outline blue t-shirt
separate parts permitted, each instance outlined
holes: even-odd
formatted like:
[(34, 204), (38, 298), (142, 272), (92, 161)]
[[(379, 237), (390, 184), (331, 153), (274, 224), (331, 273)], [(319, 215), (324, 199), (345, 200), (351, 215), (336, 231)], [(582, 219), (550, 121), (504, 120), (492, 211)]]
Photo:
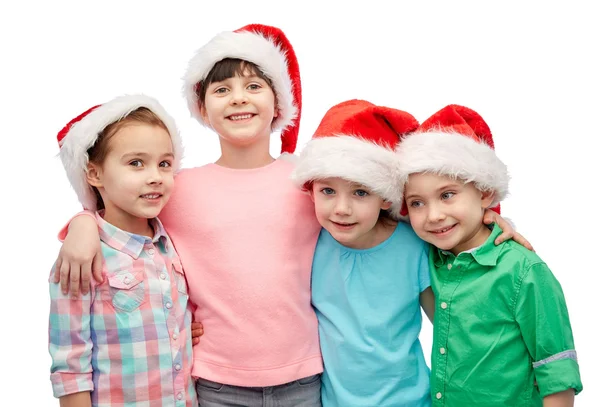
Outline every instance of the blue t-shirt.
[(419, 339), (422, 320), (419, 299), (420, 293), (430, 286), (428, 263), (428, 245), (417, 237), (409, 225), (399, 223), (392, 235), (382, 243), (370, 249), (359, 250), (346, 247), (337, 242), (325, 229), (321, 230), (314, 257), (312, 275), (312, 301), (318, 316), (320, 343), (324, 364), (322, 387), (322, 403), (324, 407), (338, 406), (343, 407), (430, 406), (429, 376), (430, 372), (426, 364)]

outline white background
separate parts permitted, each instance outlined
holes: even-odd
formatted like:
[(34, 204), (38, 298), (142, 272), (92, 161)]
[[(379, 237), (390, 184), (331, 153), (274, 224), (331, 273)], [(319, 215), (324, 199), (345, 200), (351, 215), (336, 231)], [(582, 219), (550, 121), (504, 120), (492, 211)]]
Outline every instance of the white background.
[[(252, 22), (281, 26), (294, 46), (300, 62), (304, 94), (299, 149), (305, 144), (328, 108), (346, 99), (359, 98), (409, 111), (421, 121), (450, 102), (466, 105), (480, 112), (493, 130), (498, 152), (512, 173), (511, 195), (503, 204), (503, 215), (510, 217), (550, 266), (562, 284), (567, 299), (585, 390), (576, 400), (576, 406), (597, 406), (599, 352), (595, 335), (598, 319), (596, 311), (599, 262), (597, 247), (598, 182), (596, 178), (600, 82), (598, 57), (600, 26), (590, 3), (564, 2), (560, 5), (526, 2), (386, 2), (373, 0), (361, 3), (320, 1), (309, 7), (303, 2), (214, 0), (189, 2), (114, 1), (82, 2), (3, 2), (0, 11), (0, 89), (3, 172), (0, 195), (3, 254), (5, 258), (1, 312), (1, 406), (58, 406), (52, 397), (49, 375), (50, 358), (47, 351), (48, 273), (59, 248), (55, 233), (80, 207), (58, 160), (55, 134), (72, 118), (88, 108), (121, 94), (143, 92), (158, 98), (178, 121), (186, 146), (185, 167), (201, 165), (219, 157), (217, 137), (190, 118), (181, 91), (183, 71), (193, 52), (220, 31), (233, 30)], [(431, 342), (431, 327), (426, 322), (421, 339), (428, 359)], [(277, 155), (280, 143), (273, 137), (272, 153)]]

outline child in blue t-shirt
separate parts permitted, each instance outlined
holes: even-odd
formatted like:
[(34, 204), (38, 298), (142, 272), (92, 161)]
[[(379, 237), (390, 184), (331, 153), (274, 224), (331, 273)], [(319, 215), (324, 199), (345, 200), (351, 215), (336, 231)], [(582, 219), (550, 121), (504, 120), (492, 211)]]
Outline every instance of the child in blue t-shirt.
[(297, 168), (293, 174), (295, 181), (309, 192), (314, 202), (317, 219), (323, 227), (316, 247), (312, 273), (312, 302), (318, 316), (320, 341), (324, 364), (322, 383), (322, 406), (430, 406), (429, 373), (419, 339), (421, 324), (421, 306), (431, 320), (435, 301), (430, 286), (428, 263), (428, 245), (417, 237), (408, 224), (397, 222), (402, 200), (397, 158), (393, 150), (401, 135), (415, 130), (419, 123), (407, 112), (375, 106), (367, 101), (351, 100), (333, 107), (327, 112), (313, 138), (301, 154)]

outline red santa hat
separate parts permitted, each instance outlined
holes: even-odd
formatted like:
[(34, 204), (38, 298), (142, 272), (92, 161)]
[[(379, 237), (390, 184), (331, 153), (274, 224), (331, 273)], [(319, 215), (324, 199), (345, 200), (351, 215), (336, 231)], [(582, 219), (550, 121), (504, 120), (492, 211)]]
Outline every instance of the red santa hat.
[(86, 175), (89, 158), (87, 151), (94, 146), (100, 133), (109, 125), (120, 120), (136, 109), (144, 107), (155, 113), (165, 125), (171, 137), (174, 155), (173, 167), (176, 172), (179, 168), (183, 152), (182, 142), (173, 119), (156, 99), (143, 95), (126, 95), (114, 99), (106, 103), (92, 107), (72, 120), (58, 133), (57, 138), (60, 148), (60, 157), (70, 182), (84, 208), (96, 211), (96, 197), (92, 187), (87, 183)]
[(363, 100), (349, 100), (333, 107), (326, 113), (312, 139), (302, 151), (292, 176), (297, 185), (307, 189), (312, 181), (328, 178), (341, 178), (363, 185), (393, 205), (389, 211), (394, 218), (398, 218), (402, 200), (402, 179), (398, 158), (394, 150), (402, 135), (415, 131), (418, 126), (417, 120), (407, 112), (386, 107), (378, 106)]
[[(445, 175), (468, 182), (473, 182), (480, 191), (494, 191), (494, 200), (491, 205), (496, 212), (500, 212), (499, 203), (505, 198), (508, 193), (509, 174), (506, 166), (496, 155), (491, 132), (487, 124), (478, 113), (466, 107), (455, 105), (448, 105), (423, 122), (416, 132), (404, 138), (398, 146), (397, 150), (405, 181), (410, 174), (427, 172)], [(407, 208), (403, 206), (402, 211), (403, 216), (408, 213)]]
[(190, 61), (184, 77), (184, 93), (191, 113), (201, 124), (206, 125), (200, 114), (199, 101), (198, 97), (200, 84), (207, 76), (216, 63), (227, 58), (241, 59), (255, 64), (272, 83), (276, 98), (278, 114), (272, 125), (273, 130), (281, 130), (282, 153), (294, 153), (297, 143), (302, 104), (301, 84), (298, 61), (291, 44), (284, 34), (279, 28), (258, 24), (250, 24), (232, 32), (222, 32), (197, 51), (195, 55)]

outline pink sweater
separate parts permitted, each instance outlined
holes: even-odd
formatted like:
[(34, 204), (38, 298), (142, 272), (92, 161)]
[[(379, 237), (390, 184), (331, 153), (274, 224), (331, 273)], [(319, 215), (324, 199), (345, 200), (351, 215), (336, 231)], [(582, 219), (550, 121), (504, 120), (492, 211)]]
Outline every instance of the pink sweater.
[(264, 387), (282, 384), (322, 372), (316, 316), (311, 306), (310, 294), (311, 268), (315, 246), (320, 229), (309, 197), (297, 190), (289, 179), (294, 164), (278, 160), (266, 167), (248, 170), (234, 170), (211, 164), (198, 168), (184, 170), (178, 175), (172, 197), (160, 216), (180, 256), (188, 283), (191, 301), (196, 305), (195, 319), (203, 323), (205, 332), (194, 351), (193, 375), (225, 384), (252, 387)]

